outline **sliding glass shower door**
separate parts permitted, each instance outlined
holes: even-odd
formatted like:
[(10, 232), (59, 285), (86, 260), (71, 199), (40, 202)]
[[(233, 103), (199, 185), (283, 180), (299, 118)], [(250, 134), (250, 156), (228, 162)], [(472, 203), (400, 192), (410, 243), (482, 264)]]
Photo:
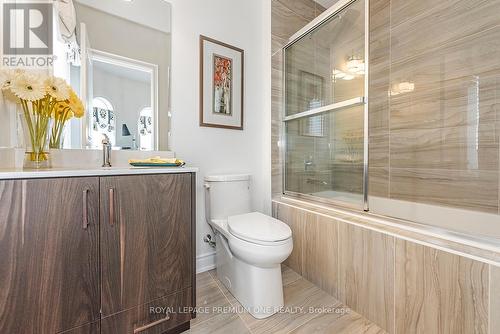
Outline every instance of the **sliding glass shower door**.
[(285, 131), (284, 174), (285, 194), (324, 200), (359, 207), (365, 206), (365, 170), (366, 166), (365, 147), (366, 72), (367, 68), (365, 56), (365, 2), (361, 0), (355, 1), (341, 1), (336, 12), (288, 45), (284, 49), (285, 106), (284, 127)]

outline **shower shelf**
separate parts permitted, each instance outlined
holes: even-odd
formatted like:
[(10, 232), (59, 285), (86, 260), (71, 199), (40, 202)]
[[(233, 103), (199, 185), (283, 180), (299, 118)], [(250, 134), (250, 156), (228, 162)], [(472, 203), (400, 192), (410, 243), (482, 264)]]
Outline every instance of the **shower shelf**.
[(292, 115), (284, 117), (285, 122), (297, 119), (316, 115), (328, 112), (336, 111), (338, 110), (356, 106), (365, 104), (365, 97), (357, 97), (352, 99), (328, 105), (302, 112)]

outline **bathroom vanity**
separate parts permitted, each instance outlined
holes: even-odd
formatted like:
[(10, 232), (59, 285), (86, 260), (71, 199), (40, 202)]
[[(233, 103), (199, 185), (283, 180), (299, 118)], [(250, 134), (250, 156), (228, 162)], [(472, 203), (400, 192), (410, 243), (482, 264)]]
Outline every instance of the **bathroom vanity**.
[(189, 328), (189, 320), (194, 317), (195, 295), (195, 168), (155, 169), (111, 168), (109, 169), (53, 170), (30, 172), (19, 170), (0, 170), (0, 333), (63, 333), (67, 334), (176, 333)]

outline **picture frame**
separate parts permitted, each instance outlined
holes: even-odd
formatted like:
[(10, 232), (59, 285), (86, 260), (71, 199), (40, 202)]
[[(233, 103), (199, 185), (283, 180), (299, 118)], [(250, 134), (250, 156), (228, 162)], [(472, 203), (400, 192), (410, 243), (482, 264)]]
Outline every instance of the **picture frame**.
[(244, 126), (244, 50), (239, 48), (206, 36), (200, 35), (200, 126), (205, 127), (220, 128), (238, 130), (243, 130)]

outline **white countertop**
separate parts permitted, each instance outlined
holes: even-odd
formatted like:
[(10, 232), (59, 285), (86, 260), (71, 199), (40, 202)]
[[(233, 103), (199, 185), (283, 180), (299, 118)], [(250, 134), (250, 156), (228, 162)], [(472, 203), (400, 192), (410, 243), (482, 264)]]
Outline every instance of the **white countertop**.
[(74, 177), (93, 176), (135, 175), (148, 174), (188, 173), (194, 173), (198, 172), (198, 169), (190, 166), (178, 167), (137, 167), (125, 166), (127, 167), (93, 168), (53, 168), (36, 170), (30, 169), (9, 169), (11, 168), (0, 169), (0, 180), (18, 179), (41, 178)]

